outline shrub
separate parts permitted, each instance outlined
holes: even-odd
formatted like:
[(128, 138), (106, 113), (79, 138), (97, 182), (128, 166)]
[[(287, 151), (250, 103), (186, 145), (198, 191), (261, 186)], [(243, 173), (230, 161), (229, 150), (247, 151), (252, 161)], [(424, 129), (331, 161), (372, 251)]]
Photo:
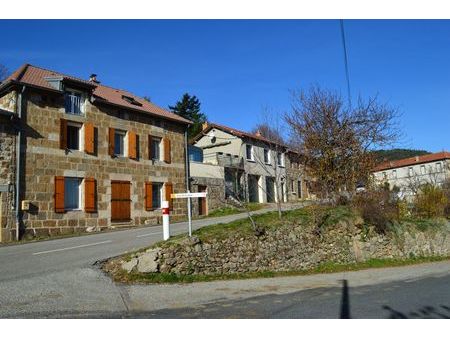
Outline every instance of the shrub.
[(364, 193), (356, 195), (352, 202), (353, 207), (360, 213), (366, 223), (374, 226), (377, 232), (384, 233), (388, 230), (393, 223), (398, 221), (400, 216), (399, 209), (399, 200), (396, 193), (384, 187), (377, 187), (365, 191)]
[(429, 184), (425, 184), (427, 185), (422, 186), (418, 193), (415, 197), (414, 202), (414, 210), (416, 214), (422, 217), (432, 218), (433, 217), (440, 217), (445, 215), (446, 208), (448, 204), (448, 200), (445, 194), (443, 189), (437, 186)]

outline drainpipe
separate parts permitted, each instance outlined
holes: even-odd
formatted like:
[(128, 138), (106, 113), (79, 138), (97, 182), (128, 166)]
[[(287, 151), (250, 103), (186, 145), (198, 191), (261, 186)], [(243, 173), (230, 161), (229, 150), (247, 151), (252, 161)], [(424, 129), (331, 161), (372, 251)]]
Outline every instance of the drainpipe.
[(19, 241), (19, 234), (21, 218), (20, 193), (21, 166), (21, 161), (22, 139), (22, 123), (21, 119), (22, 117), (23, 95), (25, 91), (26, 87), (24, 85), (21, 90), (18, 94), (17, 107), (18, 127), (16, 147), (16, 179), (15, 186), (16, 184), (15, 191), (15, 207), (16, 229), (16, 240)]

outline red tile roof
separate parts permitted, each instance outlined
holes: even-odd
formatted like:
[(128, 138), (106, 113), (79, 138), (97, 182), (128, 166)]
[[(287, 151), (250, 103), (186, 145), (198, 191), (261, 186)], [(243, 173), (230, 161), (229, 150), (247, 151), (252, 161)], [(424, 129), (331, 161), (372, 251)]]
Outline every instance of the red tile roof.
[(247, 138), (272, 144), (281, 146), (286, 147), (286, 146), (270, 140), (261, 136), (251, 133), (243, 131), (238, 130), (233, 128), (221, 125), (216, 123), (212, 123), (208, 122), (207, 127), (194, 138), (194, 142), (201, 138), (203, 134), (214, 128), (224, 131), (241, 138)]
[[(66, 80), (78, 82), (83, 85), (89, 86), (93, 88), (93, 94), (95, 98), (99, 99), (99, 102), (115, 105), (144, 113), (158, 116), (167, 119), (186, 124), (193, 123), (186, 119), (159, 107), (152, 103), (145, 100), (144, 99), (124, 90), (112, 88), (98, 83), (81, 79), (31, 65), (25, 64), (10, 75), (1, 85), (3, 86), (8, 83), (18, 83), (38, 87), (49, 90), (55, 90), (45, 78), (52, 77), (61, 77)], [(135, 105), (123, 99), (124, 95), (132, 98), (142, 105)]]
[(445, 151), (441, 152), (413, 157), (394, 161), (389, 161), (378, 164), (373, 170), (374, 172), (379, 171), (390, 169), (398, 168), (408, 166), (436, 161), (450, 159), (450, 152)]

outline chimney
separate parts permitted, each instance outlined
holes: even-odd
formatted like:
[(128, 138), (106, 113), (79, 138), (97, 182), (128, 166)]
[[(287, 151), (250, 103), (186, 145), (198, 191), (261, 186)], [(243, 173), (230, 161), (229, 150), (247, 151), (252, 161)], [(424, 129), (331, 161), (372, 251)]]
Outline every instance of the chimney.
[(96, 83), (100, 83), (101, 82), (97, 80), (97, 74), (91, 74), (89, 78), (89, 81), (92, 82)]
[(202, 124), (202, 131), (206, 130), (208, 126), (208, 122), (207, 121), (203, 123)]
[(257, 137), (261, 137), (262, 135), (261, 136), (261, 131), (258, 129), (255, 133), (255, 134)]
[(419, 156), (416, 156), (415, 159), (417, 163), (419, 160)]

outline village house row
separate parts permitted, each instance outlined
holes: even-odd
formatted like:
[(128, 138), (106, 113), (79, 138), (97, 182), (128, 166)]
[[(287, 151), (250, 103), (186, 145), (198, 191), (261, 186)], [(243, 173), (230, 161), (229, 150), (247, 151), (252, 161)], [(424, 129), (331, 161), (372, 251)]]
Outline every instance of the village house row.
[(255, 135), (214, 124), (205, 125), (202, 132), (188, 148), (187, 129), (191, 122), (126, 91), (102, 85), (93, 74), (88, 81), (31, 65), (25, 64), (0, 84), (0, 241), (8, 241), (20, 238), (27, 234), (33, 236), (51, 236), (118, 227), (161, 223), (161, 201), (169, 200), (172, 218), (176, 220), (187, 216), (187, 200), (170, 198), (172, 193), (185, 192), (190, 185), (192, 191), (208, 191), (208, 197), (193, 201), (195, 215), (204, 215), (228, 201), (267, 203), (275, 202), (279, 195), (283, 202), (310, 197), (299, 156), (280, 145)]

